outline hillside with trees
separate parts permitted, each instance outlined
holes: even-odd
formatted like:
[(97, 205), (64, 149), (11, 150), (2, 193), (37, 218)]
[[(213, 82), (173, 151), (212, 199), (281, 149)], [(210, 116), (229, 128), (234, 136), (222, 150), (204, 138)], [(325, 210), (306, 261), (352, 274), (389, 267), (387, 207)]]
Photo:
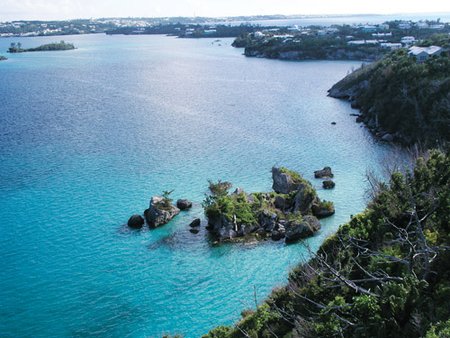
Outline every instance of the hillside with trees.
[(341, 226), (337, 233), (324, 242), (316, 254), (311, 252), (312, 257), (310, 261), (300, 265), (291, 272), (288, 284), (273, 291), (269, 298), (254, 310), (242, 311), (242, 319), (232, 327), (221, 326), (206, 334), (203, 338), (272, 337), (420, 337), (434, 338), (450, 336), (450, 156), (440, 151), (433, 151), (418, 158), (414, 169), (393, 172), (388, 184), (371, 179), (373, 198), (364, 212), (353, 217), (349, 223)]
[[(368, 66), (364, 66), (346, 77), (331, 88), (329, 92), (329, 96), (351, 100), (353, 108), (360, 108), (361, 114), (357, 121), (363, 122), (375, 133), (381, 136), (389, 135), (388, 139), (397, 141), (403, 144), (408, 145), (419, 142), (429, 145), (444, 144), (450, 140), (450, 62), (447, 52), (443, 52), (440, 56), (431, 57), (423, 63), (418, 62), (414, 57), (410, 57), (404, 48), (388, 55), (381, 60)], [(434, 42), (425, 40), (426, 45)], [(440, 41), (443, 45), (446, 41)]]

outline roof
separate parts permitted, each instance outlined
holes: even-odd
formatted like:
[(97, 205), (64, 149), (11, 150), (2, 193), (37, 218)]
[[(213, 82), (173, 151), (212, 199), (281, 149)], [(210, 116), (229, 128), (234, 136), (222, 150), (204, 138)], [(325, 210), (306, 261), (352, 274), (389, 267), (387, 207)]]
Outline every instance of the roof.
[(409, 49), (409, 54), (412, 55), (416, 56), (424, 52), (431, 56), (438, 52), (442, 50), (442, 48), (438, 46), (422, 47), (414, 46)]

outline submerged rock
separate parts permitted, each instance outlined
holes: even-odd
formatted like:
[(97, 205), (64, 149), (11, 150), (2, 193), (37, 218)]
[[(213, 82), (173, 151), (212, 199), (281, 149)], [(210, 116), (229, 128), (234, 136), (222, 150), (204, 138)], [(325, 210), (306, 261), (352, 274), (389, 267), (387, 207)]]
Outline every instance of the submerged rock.
[(192, 206), (192, 202), (186, 199), (178, 199), (176, 205), (177, 203), (177, 208), (178, 208), (183, 211), (186, 210), (190, 209)]
[(159, 196), (155, 196), (151, 198), (149, 209), (146, 209), (144, 213), (145, 219), (150, 228), (155, 228), (167, 224), (171, 220), (177, 215), (179, 214), (180, 210), (172, 204), (167, 200)]
[(192, 228), (199, 227), (201, 224), (201, 219), (199, 218), (194, 219), (189, 225)]
[(335, 186), (335, 182), (331, 180), (324, 180), (322, 183), (324, 189), (333, 189)]
[(331, 168), (332, 167), (325, 167), (321, 170), (314, 171), (314, 174), (315, 178), (322, 178), (327, 177), (331, 178), (335, 176), (333, 174)]
[(141, 229), (143, 226), (145, 222), (143, 217), (140, 215), (136, 214), (136, 215), (131, 216), (128, 221), (127, 224), (130, 228), (137, 229)]

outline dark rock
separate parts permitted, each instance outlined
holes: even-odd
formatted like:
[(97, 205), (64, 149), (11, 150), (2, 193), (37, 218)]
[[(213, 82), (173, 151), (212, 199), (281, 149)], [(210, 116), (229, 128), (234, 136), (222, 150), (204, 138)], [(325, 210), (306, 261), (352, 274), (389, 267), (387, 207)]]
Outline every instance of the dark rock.
[(294, 205), (293, 212), (299, 212), (303, 214), (305, 214), (309, 212), (310, 211), (313, 204), (316, 201), (317, 197), (315, 191), (309, 186), (303, 185), (298, 191), (294, 198)]
[(334, 122), (331, 122), (332, 125), (336, 125), (336, 122), (332, 121)]
[(269, 211), (268, 210), (264, 210), (258, 214), (258, 221), (260, 228), (267, 232), (271, 232), (275, 227), (277, 223), (277, 214)]
[(226, 240), (233, 239), (237, 237), (238, 237), (238, 233), (234, 230), (232, 229), (228, 229), (222, 228), (220, 234), (220, 239), (222, 240)]
[(387, 133), (381, 137), (381, 140), (387, 142), (392, 142), (394, 140), (394, 136), (391, 134)]
[(141, 215), (137, 215), (137, 214), (130, 217), (127, 223), (130, 228), (139, 229), (141, 229), (143, 226), (145, 222), (143, 217)]
[(312, 209), (313, 215), (320, 219), (328, 217), (334, 214), (335, 212), (334, 206), (331, 208), (327, 208), (319, 204), (314, 204), (312, 207)]
[(364, 122), (364, 117), (361, 115), (359, 115), (356, 119), (357, 124), (358, 123), (360, 123)]
[(210, 231), (212, 235), (218, 238), (219, 239), (223, 238), (224, 236), (228, 238), (228, 234), (229, 230), (233, 229), (236, 231), (238, 230), (226, 217), (222, 215), (212, 217), (208, 217), (208, 225), (207, 223), (206, 229)]
[(238, 187), (237, 187), (233, 193), (233, 194), (238, 195), (245, 192), (244, 191), (242, 188)]
[(335, 186), (335, 182), (331, 180), (325, 180), (321, 183), (323, 184), (323, 188), (326, 189), (333, 189)]
[(293, 178), (288, 173), (284, 173), (278, 168), (273, 167), (272, 169), (272, 173), (273, 185), (272, 187), (275, 192), (283, 194), (288, 194), (293, 191), (298, 190), (299, 186), (300, 188), (301, 183), (295, 182)]
[(176, 205), (177, 203), (177, 208), (178, 208), (183, 211), (186, 210), (190, 209), (192, 206), (192, 202), (186, 199), (178, 199)]
[(178, 215), (181, 210), (171, 204), (166, 202), (163, 198), (158, 196), (154, 196), (151, 200), (149, 209), (145, 210), (144, 215), (146, 221), (150, 228), (155, 228), (167, 224), (171, 220), (177, 215)]
[(286, 198), (278, 195), (279, 196), (276, 196), (274, 200), (274, 204), (275, 208), (279, 209), (283, 211), (286, 209), (290, 207), (290, 206)]
[(360, 106), (357, 101), (351, 101), (351, 108), (355, 109), (359, 109), (360, 107)]
[(375, 129), (377, 127), (376, 120), (374, 117), (370, 118), (366, 123), (367, 127), (370, 129)]
[(247, 235), (255, 232), (259, 229), (259, 225), (251, 224), (245, 224), (241, 226), (241, 230), (240, 232), (242, 236), (246, 236)]
[(271, 234), (271, 239), (275, 241), (278, 241), (285, 237), (285, 234), (275, 230)]
[(321, 178), (328, 177), (332, 178), (334, 176), (330, 167), (325, 167), (321, 170), (314, 171), (314, 174), (315, 178)]
[(308, 216), (304, 216), (301, 222), (289, 222), (286, 229), (285, 240), (286, 243), (292, 243), (304, 238), (312, 236), (316, 232), (320, 229), (320, 223), (316, 217), (307, 215)]
[(201, 219), (199, 218), (194, 219), (189, 225), (192, 228), (199, 227), (201, 224)]
[(195, 228), (191, 228), (189, 231), (194, 234), (198, 234), (200, 231), (200, 230)]

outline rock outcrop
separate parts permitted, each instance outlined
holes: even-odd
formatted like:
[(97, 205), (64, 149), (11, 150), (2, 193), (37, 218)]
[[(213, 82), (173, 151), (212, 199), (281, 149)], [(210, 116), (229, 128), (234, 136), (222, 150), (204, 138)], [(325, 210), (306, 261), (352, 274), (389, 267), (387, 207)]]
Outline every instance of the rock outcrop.
[(176, 204), (179, 209), (183, 211), (187, 210), (191, 208), (192, 208), (192, 202), (186, 199), (178, 199)]
[(273, 182), (272, 189), (277, 193), (283, 194), (287, 194), (298, 189), (301, 183), (297, 181), (292, 173), (289, 173), (286, 169), (273, 167), (272, 170), (272, 176)]
[(247, 194), (242, 189), (231, 194), (223, 190), (220, 195), (211, 194), (205, 201), (205, 212), (208, 222), (207, 229), (218, 242), (231, 241), (242, 241), (248, 238), (255, 239), (265, 239), (270, 238), (275, 241), (285, 238), (285, 241), (290, 243), (311, 236), (321, 228), (317, 217), (324, 218), (327, 213), (331, 216), (330, 207), (334, 214), (334, 208), (332, 202), (322, 202), (311, 184), (297, 173), (284, 168), (273, 168), (272, 173), (274, 193), (255, 193)]
[(333, 189), (335, 186), (335, 182), (329, 179), (325, 180), (322, 183), (324, 189)]
[(321, 204), (316, 204), (312, 206), (312, 211), (313, 215), (320, 219), (332, 216), (335, 212), (335, 209), (333, 205), (328, 203), (319, 203)]
[(285, 239), (286, 243), (290, 243), (295, 242), (301, 239), (306, 238), (311, 236), (320, 229), (320, 222), (315, 216), (305, 215), (301, 221), (297, 221), (289, 222), (286, 229)]
[(171, 220), (180, 213), (180, 209), (176, 207), (162, 197), (158, 196), (151, 197), (151, 199), (149, 208), (145, 210), (144, 214), (146, 222), (150, 228), (156, 228), (168, 223)]
[(333, 178), (334, 176), (332, 172), (332, 171), (331, 167), (325, 167), (321, 170), (314, 171), (314, 174), (315, 178)]
[(199, 218), (194, 219), (189, 225), (192, 228), (200, 227), (201, 223), (201, 219)]
[(127, 224), (130, 228), (137, 229), (141, 229), (145, 223), (144, 218), (140, 215), (136, 214), (136, 215), (131, 216), (128, 221)]

